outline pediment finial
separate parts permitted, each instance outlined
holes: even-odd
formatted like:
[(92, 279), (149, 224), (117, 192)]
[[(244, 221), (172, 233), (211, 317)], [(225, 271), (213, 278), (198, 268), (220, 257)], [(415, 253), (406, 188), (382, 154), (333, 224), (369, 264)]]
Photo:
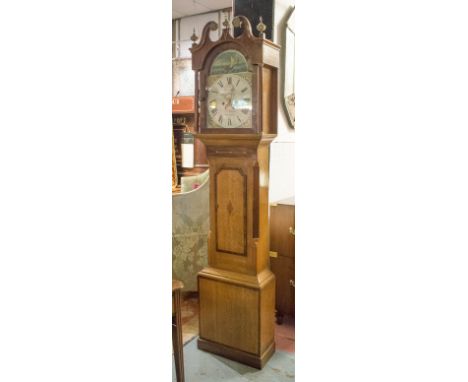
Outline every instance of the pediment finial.
[(195, 28), (193, 28), (193, 33), (190, 38), (193, 44), (195, 44), (199, 37), (196, 34)]
[(240, 18), (236, 17), (232, 20), (232, 22), (233, 26), (237, 28), (241, 27), (241, 23)]
[(265, 37), (265, 33), (264, 33), (267, 28), (266, 24), (263, 23), (263, 18), (261, 15), (259, 18), (259, 22), (256, 27), (257, 31), (260, 33), (260, 37), (264, 38)]

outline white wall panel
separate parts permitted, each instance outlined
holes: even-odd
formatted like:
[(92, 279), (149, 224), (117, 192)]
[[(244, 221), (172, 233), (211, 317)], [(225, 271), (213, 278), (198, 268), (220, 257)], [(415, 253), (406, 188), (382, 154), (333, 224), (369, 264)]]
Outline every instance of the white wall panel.
[(270, 179), (269, 198), (270, 202), (276, 202), (280, 200), (288, 198), (295, 195), (295, 162), (294, 164), (295, 156), (295, 142), (278, 142), (274, 141), (271, 145), (270, 150)]

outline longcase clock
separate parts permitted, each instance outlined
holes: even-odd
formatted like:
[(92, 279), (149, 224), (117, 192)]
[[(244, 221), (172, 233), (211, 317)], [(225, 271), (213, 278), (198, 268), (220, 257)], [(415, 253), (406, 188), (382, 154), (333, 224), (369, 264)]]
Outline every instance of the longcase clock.
[(197, 137), (206, 145), (210, 174), (210, 223), (208, 265), (198, 275), (200, 305), (200, 336), (198, 342), (200, 348), (261, 369), (275, 351), (274, 330), (275, 278), (269, 267), (269, 205), (268, 201), (270, 144), (277, 134), (277, 96), (279, 56), (279, 46), (264, 38), (265, 25), (261, 23), (256, 27), (260, 32), (260, 37), (253, 36), (250, 23), (244, 16), (237, 16), (232, 23), (242, 29), (242, 34), (235, 38), (230, 34), (230, 24), (226, 19), (220, 40), (210, 41), (209, 33), (218, 27), (216, 23), (210, 22), (204, 27), (200, 42), (192, 46), (192, 64), (196, 79), (195, 84)]

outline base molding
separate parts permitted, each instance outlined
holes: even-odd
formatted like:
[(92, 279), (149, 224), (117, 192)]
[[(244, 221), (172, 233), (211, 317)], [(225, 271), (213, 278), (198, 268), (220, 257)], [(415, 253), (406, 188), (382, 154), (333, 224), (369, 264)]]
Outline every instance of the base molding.
[(233, 348), (201, 338), (199, 338), (197, 342), (199, 349), (213, 353), (224, 357), (253, 367), (258, 369), (262, 369), (267, 362), (275, 352), (275, 342), (273, 341), (260, 356)]

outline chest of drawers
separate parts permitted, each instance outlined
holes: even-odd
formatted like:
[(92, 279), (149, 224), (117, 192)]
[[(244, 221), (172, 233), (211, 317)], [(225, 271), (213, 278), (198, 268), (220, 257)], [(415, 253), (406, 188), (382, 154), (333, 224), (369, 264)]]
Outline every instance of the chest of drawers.
[(276, 300), (277, 322), (281, 323), (284, 314), (294, 316), (295, 312), (295, 211), (295, 204), (294, 197), (274, 203), (270, 205), (270, 266), (272, 271), (276, 277)]

